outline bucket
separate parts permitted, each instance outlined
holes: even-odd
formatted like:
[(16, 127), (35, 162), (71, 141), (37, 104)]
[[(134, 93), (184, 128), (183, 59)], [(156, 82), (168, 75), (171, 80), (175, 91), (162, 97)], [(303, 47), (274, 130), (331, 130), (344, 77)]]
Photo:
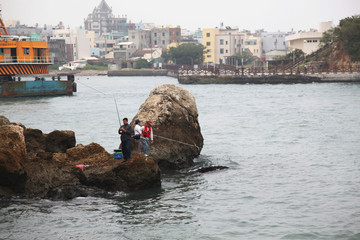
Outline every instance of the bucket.
[(123, 158), (122, 151), (119, 149), (114, 149), (114, 151), (113, 158), (116, 159), (122, 159)]

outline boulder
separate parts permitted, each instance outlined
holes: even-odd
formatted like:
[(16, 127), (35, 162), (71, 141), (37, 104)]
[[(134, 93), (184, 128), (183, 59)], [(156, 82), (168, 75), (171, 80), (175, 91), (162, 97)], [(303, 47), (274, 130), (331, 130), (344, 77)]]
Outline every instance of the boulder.
[(135, 119), (140, 119), (144, 125), (147, 120), (153, 121), (154, 142), (150, 147), (150, 155), (157, 160), (161, 169), (181, 169), (189, 167), (193, 165), (193, 159), (199, 155), (203, 146), (203, 137), (200, 130), (200, 126), (198, 120), (198, 111), (196, 105), (195, 99), (190, 92), (183, 88), (173, 85), (167, 84), (158, 87), (152, 90), (149, 96), (141, 106), (138, 112), (130, 124), (134, 126)]
[(26, 152), (25, 139), (23, 134), (23, 130), (20, 126), (10, 125), (4, 125), (0, 127), (0, 185), (9, 189), (15, 192), (22, 192), (24, 189), (26, 178), (26, 173), (22, 163), (26, 158)]
[(68, 148), (75, 147), (76, 141), (75, 137), (75, 133), (72, 131), (62, 131), (56, 130), (52, 132), (48, 134), (47, 134), (46, 138), (45, 149), (47, 152), (51, 152), (55, 153), (60, 152), (65, 153)]
[(10, 121), (4, 116), (0, 116), (0, 126), (6, 125), (10, 125)]

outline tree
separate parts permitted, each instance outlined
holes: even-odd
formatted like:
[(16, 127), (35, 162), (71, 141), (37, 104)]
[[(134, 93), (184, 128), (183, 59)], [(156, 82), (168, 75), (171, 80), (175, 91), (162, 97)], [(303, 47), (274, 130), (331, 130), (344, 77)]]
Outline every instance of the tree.
[(190, 65), (199, 64), (203, 63), (204, 56), (204, 51), (205, 47), (202, 45), (200, 45), (189, 43), (185, 44), (182, 44), (177, 47), (171, 47), (167, 52), (162, 55), (165, 61), (167, 57), (167, 59), (171, 60), (177, 64)]
[(352, 61), (360, 61), (360, 15), (357, 15), (340, 20), (339, 28), (336, 32), (335, 30), (336, 35), (338, 35), (340, 41), (341, 41), (346, 52), (349, 54)]
[(241, 53), (238, 53), (234, 55), (237, 58), (239, 65), (244, 65), (251, 64), (255, 59), (255, 58), (249, 50), (245, 50)]
[(151, 63), (144, 59), (140, 58), (141, 59), (136, 60), (135, 67), (135, 69), (147, 68), (151, 68)]

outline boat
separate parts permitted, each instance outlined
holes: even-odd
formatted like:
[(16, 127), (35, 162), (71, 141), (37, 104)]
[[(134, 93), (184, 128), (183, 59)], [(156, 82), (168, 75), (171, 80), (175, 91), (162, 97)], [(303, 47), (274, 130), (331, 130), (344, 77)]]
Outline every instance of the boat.
[[(50, 80), (45, 79), (44, 74), (48, 74), (50, 65), (53, 64), (53, 60), (49, 55), (48, 43), (45, 41), (29, 37), (17, 36), (10, 36), (7, 31), (5, 26), (0, 16), (0, 98), (17, 97), (49, 96), (66, 95), (72, 95), (76, 90), (76, 84), (74, 80), (74, 75), (67, 75), (64, 80), (60, 75), (56, 76), (52, 76)], [(26, 79), (30, 76), (35, 78), (30, 79)]]

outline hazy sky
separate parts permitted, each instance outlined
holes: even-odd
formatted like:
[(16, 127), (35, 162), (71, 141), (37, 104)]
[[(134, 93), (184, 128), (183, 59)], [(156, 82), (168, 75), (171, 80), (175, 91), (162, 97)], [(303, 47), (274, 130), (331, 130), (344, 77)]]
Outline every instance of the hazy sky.
[[(176, 1), (168, 0), (105, 0), (113, 10), (113, 15), (127, 15), (129, 22), (150, 22), (159, 25), (179, 25), (190, 30), (194, 30), (198, 28), (210, 28), (219, 26), (222, 21), (225, 26), (237, 27), (250, 30), (263, 29), (270, 31), (290, 31), (293, 27), (294, 31), (318, 28), (319, 22), (332, 21), (337, 25), (340, 19), (354, 15), (360, 14), (360, 0), (237, 0), (220, 0), (215, 1), (193, 0), (180, 0)], [(76, 27), (83, 25), (84, 20), (93, 9), (100, 4), (101, 0), (1, 0), (3, 20), (19, 20), (23, 24), (31, 25), (40, 24), (56, 25), (60, 20), (65, 26)]]

